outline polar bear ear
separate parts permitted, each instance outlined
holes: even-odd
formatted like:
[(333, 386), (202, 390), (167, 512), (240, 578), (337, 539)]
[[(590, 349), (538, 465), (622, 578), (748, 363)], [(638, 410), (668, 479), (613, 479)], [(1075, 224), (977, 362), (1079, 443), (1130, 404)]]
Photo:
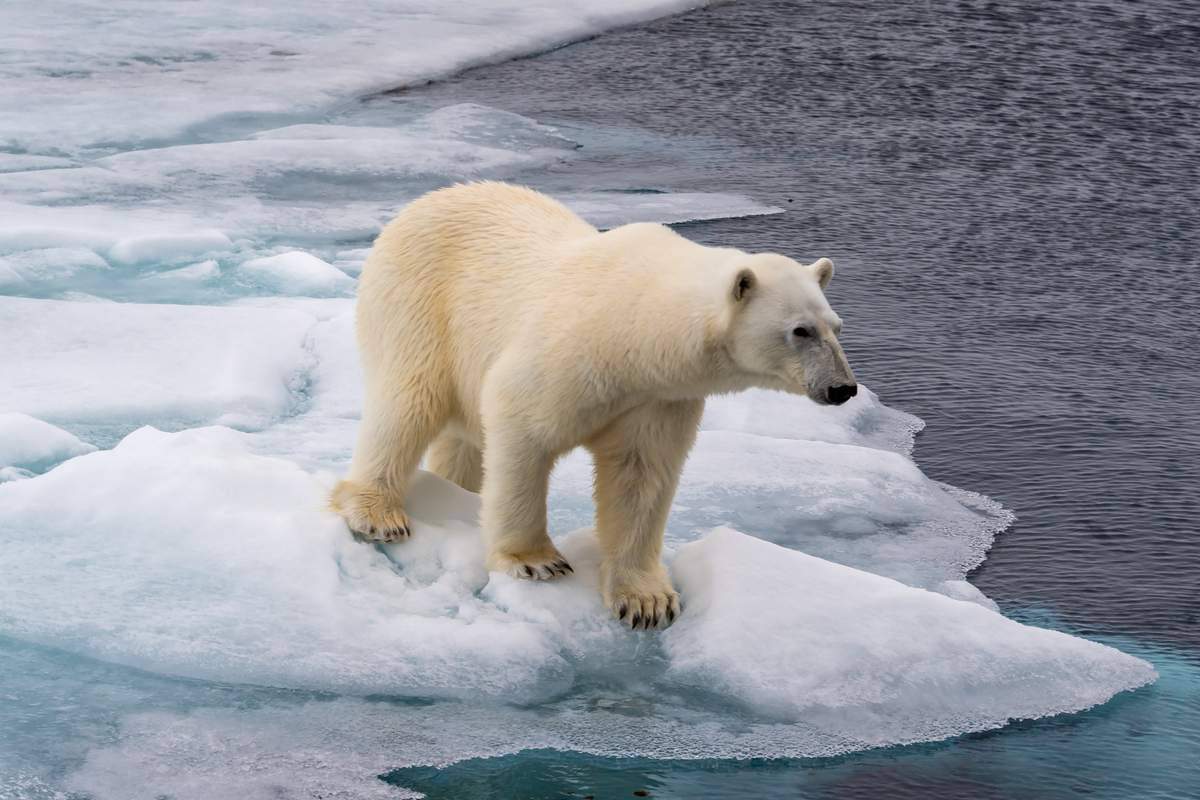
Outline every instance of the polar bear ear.
[(733, 285), (732, 293), (735, 301), (742, 301), (753, 289), (758, 281), (755, 274), (750, 268), (743, 268), (736, 275)]
[(828, 258), (821, 258), (807, 267), (812, 271), (813, 275), (817, 280), (821, 289), (825, 289), (831, 280), (834, 274), (834, 263)]

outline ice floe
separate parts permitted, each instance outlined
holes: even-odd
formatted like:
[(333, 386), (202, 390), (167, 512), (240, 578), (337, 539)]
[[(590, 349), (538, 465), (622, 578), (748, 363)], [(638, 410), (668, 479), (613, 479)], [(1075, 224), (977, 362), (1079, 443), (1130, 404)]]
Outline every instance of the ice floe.
[(332, 265), (317, 257), (301, 251), (290, 251), (271, 256), (245, 261), (238, 268), (239, 275), (274, 293), (308, 295), (327, 295), (352, 291), (355, 284), (354, 279)]
[(304, 341), (314, 318), (295, 310), (118, 303), (89, 303), (0, 297), (0, 328), (6, 335), (0, 351), (0, 410), (22, 412), (63, 426), (108, 425), (122, 432), (149, 422), (174, 427), (217, 421), (242, 427), (256, 427), (285, 414), (299, 401), (310, 357)]
[(724, 528), (678, 548), (669, 560), (685, 606), (685, 614), (666, 634), (630, 632), (608, 617), (597, 598), (598, 547), (589, 529), (560, 537), (559, 544), (577, 570), (574, 577), (547, 585), (486, 573), (477, 527), (478, 497), (424, 473), (412, 491), (413, 540), (383, 549), (354, 541), (323, 503), (330, 479), (249, 450), (249, 435), (218, 427), (167, 433), (143, 427), (113, 449), (70, 459), (42, 477), (0, 485), (0, 568), (8, 578), (0, 588), (0, 633), (129, 666), (186, 677), (354, 694), (532, 703), (565, 702), (577, 690), (598, 682), (654, 685), (666, 704), (701, 709), (732, 704), (748, 720), (799, 725), (812, 746), (836, 750), (939, 738), (1003, 725), (1009, 720), (1083, 709), (1154, 678), (1150, 665), (1105, 646), (1013, 622), (994, 611), (780, 547)]

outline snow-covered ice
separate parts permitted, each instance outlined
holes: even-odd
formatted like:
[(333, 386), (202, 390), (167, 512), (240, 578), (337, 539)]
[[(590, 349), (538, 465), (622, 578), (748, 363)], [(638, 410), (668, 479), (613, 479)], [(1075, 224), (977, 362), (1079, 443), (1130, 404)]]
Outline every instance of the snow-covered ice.
[(348, 693), (497, 700), (527, 704), (564, 697), (586, 673), (614, 678), (643, 669), (669, 693), (694, 686), (777, 721), (801, 723), (830, 740), (872, 745), (936, 738), (1092, 705), (1154, 678), (1150, 665), (1098, 644), (1016, 623), (993, 611), (722, 529), (681, 547), (672, 560), (686, 614), (650, 648), (661, 646), (666, 665), (661, 676), (636, 642), (647, 634), (629, 632), (608, 617), (597, 597), (599, 551), (590, 530), (577, 531), (559, 540), (577, 575), (552, 584), (526, 583), (484, 571), (475, 496), (426, 473), (414, 486), (409, 510), (416, 522), (413, 541), (381, 549), (354, 541), (324, 504), (329, 481), (287, 461), (251, 453), (245, 433), (206, 427), (171, 434), (143, 427), (113, 449), (72, 459), (41, 478), (0, 485), (1, 568), (7, 578), (0, 592), (3, 633), (133, 667), (187, 677)]
[(310, 357), (304, 340), (314, 321), (311, 316), (294, 310), (117, 303), (90, 303), (0, 297), (0, 329), (5, 335), (0, 352), (0, 410), (22, 412), (59, 425), (109, 425), (123, 432), (147, 422), (174, 427), (217, 421), (242, 427), (258, 427), (289, 412), (299, 402)]
[(352, 291), (355, 284), (354, 279), (332, 265), (313, 255), (300, 251), (290, 251), (271, 256), (245, 261), (238, 268), (238, 273), (249, 281), (273, 292), (282, 294), (321, 295), (337, 294)]
[(81, 440), (69, 432), (26, 414), (15, 412), (0, 412), (0, 468), (15, 468), (31, 472), (40, 472), (66, 459), (94, 451), (96, 447)]
[(201, 230), (175, 235), (159, 233), (128, 237), (120, 240), (109, 250), (109, 261), (118, 265), (133, 265), (149, 263), (170, 263), (182, 259), (191, 259), (203, 255), (225, 251), (232, 247), (232, 243), (226, 235), (218, 230)]
[(1143, 685), (1156, 677), (1147, 663), (1104, 646), (1059, 632), (1024, 626), (978, 604), (953, 599), (767, 543), (729, 529), (718, 529), (699, 541), (681, 547), (671, 569), (691, 612), (664, 635), (670, 677), (719, 696), (736, 698), (772, 718), (800, 722), (827, 735), (868, 746), (928, 740), (1003, 725), (1011, 718), (1031, 718), (1089, 707), (1107, 700), (1115, 689)]

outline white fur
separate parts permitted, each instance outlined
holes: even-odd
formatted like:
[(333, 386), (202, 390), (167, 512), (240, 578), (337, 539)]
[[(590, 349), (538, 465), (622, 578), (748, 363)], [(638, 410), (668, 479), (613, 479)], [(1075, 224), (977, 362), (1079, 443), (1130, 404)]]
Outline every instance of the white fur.
[[(358, 336), (367, 387), (362, 426), (349, 476), (335, 488), (331, 502), (360, 536), (385, 541), (409, 535), (403, 505), (410, 475), (428, 449), (430, 469), (482, 496), (482, 526), (488, 541), (488, 567), (523, 577), (550, 579), (571, 571), (547, 534), (546, 505), (549, 475), (557, 457), (582, 444), (594, 453), (597, 534), (605, 552), (602, 589), (607, 605), (636, 628), (668, 624), (680, 612), (677, 596), (660, 561), (663, 527), (707, 395), (763, 385), (822, 398), (829, 385), (854, 383), (834, 333), (840, 325), (820, 290), (833, 273), (828, 258), (806, 267), (782, 256), (700, 246), (657, 224), (635, 224), (600, 233), (559, 203), (530, 189), (488, 182), (435, 191), (412, 203), (381, 233), (363, 270), (359, 291)], [(801, 342), (792, 334), (798, 324), (813, 333)]]

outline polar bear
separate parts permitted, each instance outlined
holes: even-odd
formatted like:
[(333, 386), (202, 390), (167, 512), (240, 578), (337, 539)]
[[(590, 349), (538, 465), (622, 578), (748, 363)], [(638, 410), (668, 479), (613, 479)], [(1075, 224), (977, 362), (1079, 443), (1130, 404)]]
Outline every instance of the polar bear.
[(680, 614), (679, 599), (660, 560), (665, 521), (708, 395), (762, 387), (806, 395), (819, 404), (840, 404), (856, 394), (857, 384), (837, 338), (842, 323), (822, 294), (835, 269), (827, 258), (805, 266), (783, 256), (696, 245), (663, 225), (639, 223), (600, 232), (560, 203), (529, 188), (484, 181), (434, 191), (408, 205), (380, 234), (361, 273), (356, 331), (366, 381), (363, 418), (349, 474), (333, 491), (331, 502), (355, 534), (370, 541), (392, 541), (410, 535), (404, 504), (408, 481), (425, 453), (430, 470), (482, 496), (481, 517), (490, 569), (529, 579), (552, 579), (573, 572), (547, 532), (547, 484), (556, 459), (581, 444), (594, 456), (596, 531), (604, 553), (601, 574), (602, 599), (615, 616), (634, 628), (666, 627)]

